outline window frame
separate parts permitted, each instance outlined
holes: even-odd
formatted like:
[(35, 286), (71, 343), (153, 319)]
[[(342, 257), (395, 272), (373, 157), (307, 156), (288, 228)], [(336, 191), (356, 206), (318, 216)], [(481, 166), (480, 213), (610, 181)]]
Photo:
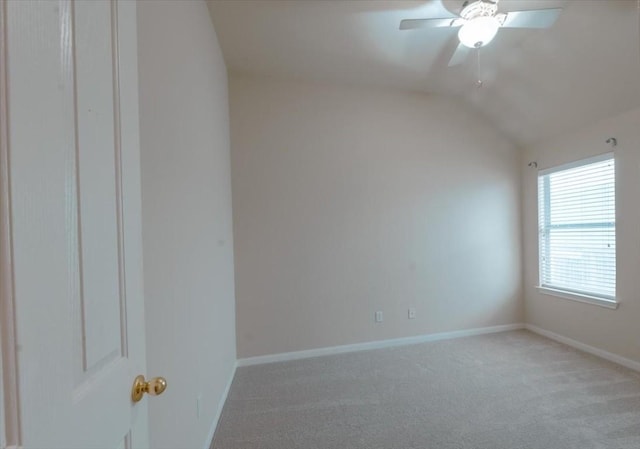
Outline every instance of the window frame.
[[(543, 238), (540, 226), (540, 183), (543, 177), (555, 173), (609, 160), (614, 160), (614, 197), (617, 201), (617, 172), (615, 169), (615, 155), (612, 151), (596, 156), (579, 160), (545, 169), (539, 170), (537, 176), (537, 217), (536, 215), (538, 234), (538, 283), (535, 288), (542, 294), (599, 306), (611, 309), (617, 309), (619, 305), (617, 297), (617, 285), (616, 288), (616, 297), (605, 295), (590, 294), (590, 293), (563, 288), (557, 288), (553, 286), (543, 285), (542, 278), (543, 280), (542, 271), (543, 267), (541, 250), (542, 251), (541, 239)], [(542, 203), (545, 208), (545, 219), (549, 219), (551, 206), (550, 195), (550, 187), (547, 185), (542, 187), (545, 197)], [(614, 220), (613, 226), (615, 234), (616, 244), (616, 260), (618, 248), (617, 241), (618, 236), (616, 224)], [(617, 260), (616, 262), (616, 284), (617, 282)], [(545, 246), (548, 252), (548, 245)], [(616, 211), (618, 202), (616, 201)], [(606, 222), (601, 225), (605, 226)], [(617, 210), (615, 214), (617, 218)]]

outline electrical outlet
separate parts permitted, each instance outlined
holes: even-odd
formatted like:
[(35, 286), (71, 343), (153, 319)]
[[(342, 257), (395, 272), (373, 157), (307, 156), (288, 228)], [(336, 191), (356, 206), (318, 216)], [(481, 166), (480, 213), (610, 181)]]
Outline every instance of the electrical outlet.
[(383, 322), (383, 312), (381, 311), (376, 311), (375, 314), (375, 322), (379, 323)]
[(408, 319), (415, 319), (416, 317), (416, 309), (414, 308), (409, 308), (408, 311)]

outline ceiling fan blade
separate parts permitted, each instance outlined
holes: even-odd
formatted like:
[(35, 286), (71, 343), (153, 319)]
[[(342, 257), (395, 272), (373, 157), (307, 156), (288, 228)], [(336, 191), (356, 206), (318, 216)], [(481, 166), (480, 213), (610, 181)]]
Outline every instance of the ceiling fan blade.
[(464, 62), (469, 54), (471, 49), (467, 47), (460, 42), (458, 46), (452, 56), (448, 64), (449, 67), (459, 65)]
[(400, 30), (404, 30), (424, 28), (454, 27), (460, 26), (464, 23), (463, 19), (455, 17), (450, 18), (442, 18), (420, 19), (405, 19), (400, 22)]
[(562, 8), (551, 8), (547, 9), (514, 11), (507, 12), (505, 21), (502, 27), (509, 28), (549, 28), (554, 24), (562, 11)]

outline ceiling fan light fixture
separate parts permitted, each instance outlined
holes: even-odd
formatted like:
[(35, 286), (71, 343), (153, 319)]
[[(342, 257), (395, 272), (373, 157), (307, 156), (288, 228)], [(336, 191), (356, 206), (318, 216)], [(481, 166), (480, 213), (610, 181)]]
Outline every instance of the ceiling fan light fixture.
[(472, 48), (480, 48), (490, 43), (497, 33), (500, 26), (500, 24), (496, 17), (490, 16), (480, 16), (472, 19), (466, 22), (459, 30), (458, 35), (460, 42), (467, 47)]

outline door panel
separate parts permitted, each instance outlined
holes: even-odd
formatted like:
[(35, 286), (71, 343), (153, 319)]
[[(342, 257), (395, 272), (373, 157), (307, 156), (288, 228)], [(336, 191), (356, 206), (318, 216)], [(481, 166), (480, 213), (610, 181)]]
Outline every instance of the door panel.
[(114, 37), (111, 4), (104, 2), (77, 2), (74, 7), (74, 24), (76, 105), (77, 123), (77, 183), (79, 191), (79, 222), (80, 262), (79, 273), (81, 284), (79, 299), (82, 312), (82, 346), (83, 372), (89, 373), (108, 362), (112, 362), (122, 355), (122, 334), (121, 311), (120, 248), (119, 241), (123, 238), (119, 224), (120, 206), (119, 168), (116, 163), (120, 149), (118, 131), (115, 125), (114, 96), (119, 94), (114, 88), (113, 68), (115, 52), (112, 43)]
[(134, 2), (90, 1), (32, 1), (12, 0), (2, 3), (5, 20), (6, 54), (2, 66), (6, 71), (7, 152), (9, 161), (13, 269), (19, 387), (20, 442), (25, 447), (106, 448), (147, 446), (146, 399), (134, 405), (129, 397), (134, 376), (145, 372), (141, 242), (135, 8)]

